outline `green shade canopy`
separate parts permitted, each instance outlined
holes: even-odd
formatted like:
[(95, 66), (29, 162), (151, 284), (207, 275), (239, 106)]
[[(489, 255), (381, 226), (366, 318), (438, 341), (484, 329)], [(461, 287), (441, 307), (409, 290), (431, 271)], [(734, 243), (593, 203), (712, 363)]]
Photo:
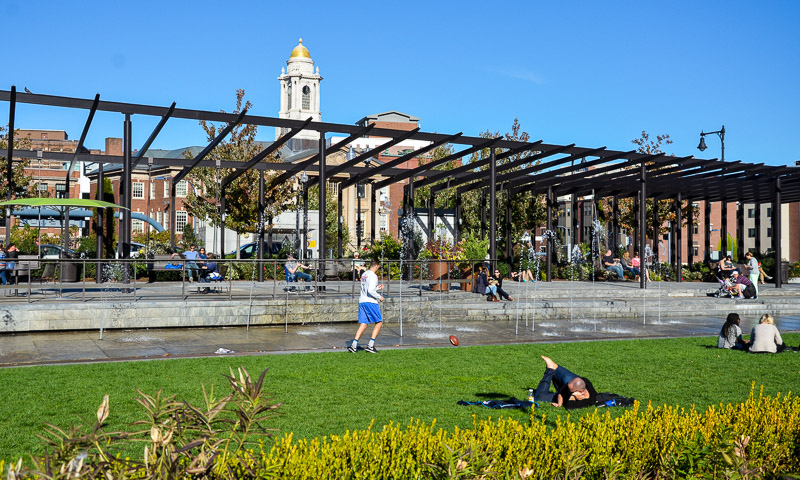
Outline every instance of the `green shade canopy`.
[(126, 209), (125, 207), (112, 203), (98, 200), (86, 199), (78, 199), (66, 198), (62, 199), (54, 198), (21, 198), (3, 202), (0, 202), (0, 206), (15, 205), (19, 205), (33, 207), (69, 207), (92, 208), (105, 208)]

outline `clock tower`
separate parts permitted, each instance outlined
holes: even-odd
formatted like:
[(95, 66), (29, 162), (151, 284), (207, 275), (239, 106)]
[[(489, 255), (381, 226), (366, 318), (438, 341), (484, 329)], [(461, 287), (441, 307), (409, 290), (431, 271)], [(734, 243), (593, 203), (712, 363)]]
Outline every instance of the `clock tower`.
[[(321, 121), (320, 104), (320, 83), (322, 79), (318, 66), (315, 71), (314, 63), (307, 48), (304, 45), (301, 37), (298, 45), (293, 49), (288, 60), (279, 77), (281, 100), (280, 105), (279, 118), (306, 120), (309, 116), (315, 121)], [(304, 130), (290, 140), (293, 150), (316, 147), (320, 135), (314, 130)], [(285, 133), (289, 129), (281, 128), (276, 128), (276, 138)]]

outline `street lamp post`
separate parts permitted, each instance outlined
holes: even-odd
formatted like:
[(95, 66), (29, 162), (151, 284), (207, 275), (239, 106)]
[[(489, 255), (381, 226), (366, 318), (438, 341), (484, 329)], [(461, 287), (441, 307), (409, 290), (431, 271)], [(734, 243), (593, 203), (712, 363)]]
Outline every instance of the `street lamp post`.
[(713, 134), (717, 134), (721, 141), (721, 159), (724, 163), (725, 157), (725, 149), (724, 145), (725, 129), (724, 124), (719, 131), (708, 132), (704, 132), (701, 130), (700, 142), (697, 148), (701, 151), (705, 151), (707, 147), (704, 138), (706, 135)]

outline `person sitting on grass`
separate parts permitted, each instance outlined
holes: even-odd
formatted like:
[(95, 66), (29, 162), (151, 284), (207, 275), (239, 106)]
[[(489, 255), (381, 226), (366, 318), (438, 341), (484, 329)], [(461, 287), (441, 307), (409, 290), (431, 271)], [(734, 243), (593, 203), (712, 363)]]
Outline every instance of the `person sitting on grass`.
[(742, 331), (740, 327), (740, 316), (736, 313), (729, 313), (727, 317), (726, 321), (722, 327), (719, 335), (717, 348), (733, 349), (740, 350), (747, 350), (747, 342), (742, 339)]
[(763, 314), (757, 325), (752, 328), (750, 339), (750, 344), (749, 353), (776, 353), (781, 352), (786, 348), (779, 331), (774, 324), (774, 318), (768, 314)]
[(610, 249), (608, 249), (602, 259), (604, 269), (608, 272), (612, 272), (616, 274), (618, 280), (625, 280), (624, 273), (622, 268), (619, 264), (618, 259), (614, 258)]
[[(588, 379), (577, 375), (557, 364), (548, 357), (542, 356), (546, 366), (545, 372), (535, 392), (535, 401), (549, 402), (555, 407), (562, 407), (569, 409), (582, 408), (595, 405), (597, 393), (592, 384)], [(551, 382), (557, 393), (550, 393)]]

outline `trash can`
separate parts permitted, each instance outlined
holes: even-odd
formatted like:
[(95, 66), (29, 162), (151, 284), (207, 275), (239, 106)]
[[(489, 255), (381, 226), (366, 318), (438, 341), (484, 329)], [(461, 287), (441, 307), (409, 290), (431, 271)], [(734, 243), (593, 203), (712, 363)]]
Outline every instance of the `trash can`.
[[(62, 261), (60, 267), (61, 272), (60, 277), (60, 282), (78, 282), (78, 265), (76, 262), (68, 261)], [(74, 255), (67, 253), (61, 257), (68, 260), (74, 260)]]
[(788, 261), (781, 261), (781, 280), (782, 284), (787, 284), (789, 280), (789, 271), (790, 265)]

